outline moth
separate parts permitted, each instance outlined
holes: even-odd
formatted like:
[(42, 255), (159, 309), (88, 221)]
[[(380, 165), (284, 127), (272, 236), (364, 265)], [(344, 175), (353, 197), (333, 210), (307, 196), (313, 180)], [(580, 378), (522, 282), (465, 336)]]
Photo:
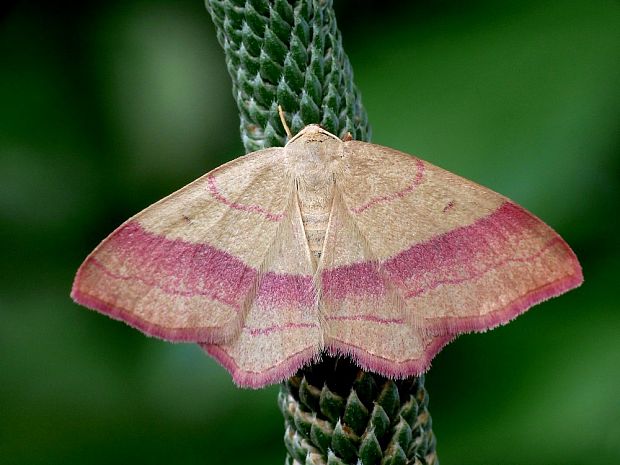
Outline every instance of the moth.
[(308, 125), (283, 147), (258, 150), (221, 166), (132, 217), (105, 239), (84, 261), (75, 278), (71, 295), (76, 302), (133, 326), (148, 335), (176, 342), (198, 343), (231, 373), (236, 384), (255, 388), (284, 379), (325, 352), (350, 356), (363, 368), (392, 377), (406, 377), (423, 373), (440, 349), (462, 332), (483, 331), (508, 322), (535, 304), (580, 285), (583, 279), (579, 261), (564, 240), (541, 220), (503, 196), (420, 159), (383, 146), (352, 140), (343, 140), (316, 125)]

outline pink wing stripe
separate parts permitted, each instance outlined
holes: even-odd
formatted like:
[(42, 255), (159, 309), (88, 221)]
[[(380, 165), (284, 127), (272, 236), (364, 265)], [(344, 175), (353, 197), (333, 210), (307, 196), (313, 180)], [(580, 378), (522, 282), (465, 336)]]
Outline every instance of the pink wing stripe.
[(322, 281), (323, 293), (326, 297), (336, 299), (342, 299), (351, 294), (358, 295), (383, 295), (385, 292), (385, 285), (379, 271), (378, 264), (370, 262), (362, 262), (325, 270), (322, 275)]
[(483, 269), (476, 270), (475, 267), (468, 263), (462, 264), (467, 269), (466, 276), (455, 278), (437, 279), (425, 287), (420, 287), (410, 291), (405, 296), (406, 299), (416, 297), (426, 292), (433, 290), (442, 285), (447, 284), (460, 284), (480, 277), (500, 267), (509, 263), (527, 263), (545, 254), (550, 249), (565, 242), (560, 237), (556, 237), (547, 242), (539, 251), (529, 256), (513, 258), (509, 257), (503, 259)]
[(259, 305), (265, 307), (289, 308), (292, 306), (299, 306), (309, 308), (314, 306), (315, 298), (315, 293), (312, 276), (306, 275), (300, 275), (280, 274), (269, 272), (262, 276), (257, 296)]
[[(386, 261), (385, 268), (390, 275), (401, 284), (412, 283), (426, 283), (425, 287), (414, 290), (415, 295), (437, 286), (436, 282), (458, 280), (462, 282), (476, 277), (490, 268), (495, 268), (504, 262), (515, 261), (527, 261), (537, 256), (521, 258), (506, 256), (505, 251), (508, 246), (512, 251), (522, 238), (525, 231), (539, 227), (541, 222), (524, 209), (510, 202), (505, 202), (494, 212), (470, 225), (458, 228), (433, 238), (426, 242), (415, 245)], [(556, 235), (550, 244), (545, 244), (544, 248), (562, 243), (569, 250), (562, 239)], [(577, 264), (576, 274), (580, 270)]]
[(271, 221), (279, 221), (283, 218), (283, 214), (270, 212), (259, 205), (249, 205), (233, 202), (226, 198), (219, 190), (216, 183), (214, 175), (208, 175), (207, 181), (210, 194), (219, 201), (224, 204), (233, 209), (261, 214)]
[[(384, 272), (401, 287), (409, 290), (405, 297), (412, 298), (436, 288), (443, 284), (459, 284), (479, 277), (510, 262), (528, 262), (536, 259), (555, 247), (564, 247), (573, 261), (576, 277), (581, 275), (580, 267), (576, 259), (564, 241), (557, 234), (532, 255), (523, 257), (513, 257), (505, 253), (507, 246), (512, 250), (523, 237), (523, 232), (541, 225), (539, 220), (520, 207), (507, 201), (494, 212), (470, 225), (458, 228), (411, 247), (385, 262), (383, 266)], [(363, 262), (325, 270), (322, 275), (323, 295), (331, 299), (343, 299), (350, 295), (381, 295), (385, 290), (385, 281), (377, 264), (369, 262)]]
[(381, 203), (389, 202), (398, 198), (401, 198), (411, 192), (422, 182), (424, 175), (424, 163), (419, 159), (415, 159), (416, 167), (417, 170), (413, 180), (409, 185), (402, 190), (391, 194), (375, 197), (366, 203), (351, 209), (352, 212), (358, 214), (375, 205)]
[[(206, 244), (189, 243), (179, 239), (170, 239), (144, 230), (138, 222), (132, 221), (116, 231), (106, 244), (103, 253), (114, 254), (114, 262), (130, 270), (131, 274), (121, 275), (120, 279), (128, 280), (132, 279), (156, 286), (168, 293), (187, 297), (196, 296), (209, 296), (239, 308), (243, 299), (255, 281), (257, 272), (237, 258)], [(109, 262), (106, 267), (110, 270)]]
[[(130, 271), (122, 273), (112, 269), (110, 263), (104, 264), (91, 256), (86, 263), (95, 266), (112, 279), (127, 281), (134, 280), (159, 289), (169, 294), (186, 297), (205, 296), (224, 303), (238, 309), (242, 307), (243, 300), (256, 281), (258, 275), (257, 271), (232, 255), (206, 244), (189, 243), (179, 239), (170, 239), (147, 231), (137, 222), (129, 222), (114, 233), (104, 247), (103, 254), (114, 256), (111, 262)], [(289, 307), (293, 305), (309, 307), (314, 304), (314, 290), (311, 276), (284, 274), (270, 272), (262, 276), (257, 294), (260, 303), (266, 306)]]

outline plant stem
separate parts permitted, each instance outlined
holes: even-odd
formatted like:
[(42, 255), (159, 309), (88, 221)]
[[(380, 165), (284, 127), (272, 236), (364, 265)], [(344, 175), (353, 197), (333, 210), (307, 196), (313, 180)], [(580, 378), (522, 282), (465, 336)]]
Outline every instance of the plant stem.
[[(293, 134), (314, 122), (336, 135), (343, 136), (349, 131), (355, 140), (370, 140), (370, 131), (367, 115), (361, 103), (360, 95), (354, 84), (351, 66), (344, 51), (331, 0), (206, 0), (206, 6), (216, 26), (218, 39), (224, 50), (228, 69), (232, 79), (234, 96), (239, 110), (241, 137), (247, 153), (271, 146), (285, 146), (286, 136), (276, 108), (281, 104)], [(347, 359), (324, 356), (321, 362), (302, 370), (281, 386), (279, 404), (285, 418), (286, 465), (333, 465), (356, 464), (371, 465), (438, 464), (423, 376), (401, 381), (393, 381), (359, 369)]]
[(217, 37), (225, 52), (227, 66), (232, 79), (233, 89), (241, 120), (241, 136), (246, 152), (273, 146), (285, 146), (285, 133), (277, 112), (278, 103), (283, 107), (290, 127), (294, 134), (308, 124), (316, 123), (336, 135), (344, 135), (348, 130), (356, 140), (369, 140), (370, 133), (366, 113), (362, 106), (359, 93), (354, 85), (351, 67), (343, 48), (331, 0), (206, 0), (206, 6), (217, 28)]

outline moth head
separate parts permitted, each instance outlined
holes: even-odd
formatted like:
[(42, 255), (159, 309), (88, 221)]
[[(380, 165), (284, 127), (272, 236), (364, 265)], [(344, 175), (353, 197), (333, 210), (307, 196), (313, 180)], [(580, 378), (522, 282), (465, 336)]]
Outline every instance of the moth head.
[(312, 124), (305, 127), (286, 144), (287, 151), (293, 159), (302, 160), (309, 163), (328, 164), (342, 157), (343, 149), (343, 142), (336, 136), (315, 124)]

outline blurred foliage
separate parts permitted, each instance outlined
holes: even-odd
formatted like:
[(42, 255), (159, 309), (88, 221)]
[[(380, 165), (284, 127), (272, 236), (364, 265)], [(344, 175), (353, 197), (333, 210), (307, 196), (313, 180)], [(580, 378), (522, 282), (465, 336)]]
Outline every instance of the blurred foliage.
[[(217, 165), (242, 153), (237, 117), (224, 62), (209, 17), (200, 1), (101, 0), (81, 3), (31, 1), (9, 3), (0, 19), (0, 241), (0, 463), (21, 465), (90, 463), (277, 464), (283, 462), (283, 421), (276, 404), (277, 387), (249, 392), (234, 387), (228, 374), (193, 345), (168, 345), (71, 303), (68, 294), (74, 271), (89, 251), (119, 223), (137, 211)], [(343, 36), (373, 128), (373, 141), (409, 152), (506, 194), (546, 220), (566, 238), (583, 262), (586, 283), (577, 291), (539, 306), (509, 325), (486, 334), (461, 336), (438, 356), (427, 378), (439, 454), (444, 465), (567, 465), (620, 463), (620, 313), (616, 290), (620, 255), (616, 227), (620, 194), (620, 4), (614, 0), (510, 1), (506, 2), (441, 0), (422, 2), (346, 0), (336, 1)]]

